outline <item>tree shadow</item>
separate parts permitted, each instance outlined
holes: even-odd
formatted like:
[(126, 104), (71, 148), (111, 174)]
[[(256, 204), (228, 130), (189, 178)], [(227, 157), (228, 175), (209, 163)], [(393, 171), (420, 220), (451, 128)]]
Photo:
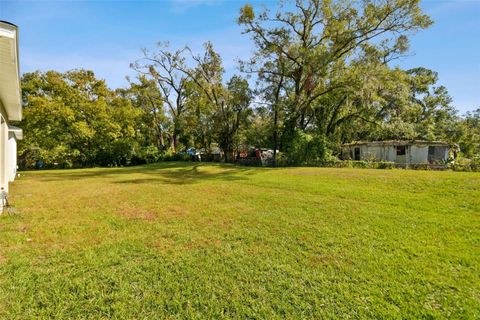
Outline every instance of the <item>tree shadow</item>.
[[(174, 170), (153, 170), (147, 173), (150, 177), (138, 179), (127, 179), (114, 181), (114, 183), (125, 184), (132, 184), (157, 183), (182, 185), (187, 184), (192, 184), (207, 180), (232, 181), (247, 180), (243, 175), (238, 175), (250, 171), (250, 169), (238, 167), (239, 166), (223, 165), (218, 165), (222, 169), (219, 171), (210, 172), (204, 164), (192, 164), (187, 167), (174, 168)], [(201, 167), (205, 168), (203, 171)]]
[[(209, 163), (173, 162), (162, 162), (159, 163), (137, 166), (117, 168), (101, 168), (83, 169), (61, 170), (54, 170), (35, 172), (35, 175), (38, 180), (47, 182), (52, 181), (77, 180), (91, 179), (100, 178), (113, 179), (112, 183), (127, 184), (138, 184), (159, 183), (176, 184), (180, 185), (185, 184), (191, 184), (207, 180), (231, 181), (246, 180), (244, 173), (260, 169), (261, 168), (241, 167), (229, 164)], [(136, 178), (137, 175), (149, 175), (146, 177), (140, 177)]]

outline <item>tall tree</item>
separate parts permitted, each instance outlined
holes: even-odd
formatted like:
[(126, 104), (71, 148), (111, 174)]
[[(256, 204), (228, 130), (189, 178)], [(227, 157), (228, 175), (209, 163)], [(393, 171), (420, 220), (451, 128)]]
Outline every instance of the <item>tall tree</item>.
[(186, 48), (173, 51), (168, 51), (168, 43), (159, 43), (157, 51), (151, 52), (146, 49), (143, 50), (144, 57), (140, 60), (131, 64), (132, 68), (142, 74), (155, 80), (159, 88), (163, 95), (164, 102), (168, 109), (173, 125), (171, 136), (171, 147), (174, 152), (178, 150), (180, 139), (183, 134), (183, 119), (187, 97), (186, 82), (187, 84), (187, 75), (180, 71), (186, 68), (184, 55)]
[[(327, 1), (313, 0), (305, 1), (297, 0), (295, 4), (295, 10), (291, 11), (281, 6), (275, 14), (265, 11), (256, 14), (249, 4), (241, 9), (238, 21), (244, 28), (244, 32), (250, 35), (256, 47), (256, 52), (252, 59), (243, 63), (243, 71), (261, 75), (270, 74), (278, 77), (263, 77), (265, 81), (271, 81), (272, 85), (279, 84), (278, 78), (283, 77), (282, 87), (285, 91), (284, 109), (286, 110), (283, 129), (284, 148), (288, 149), (288, 141), (292, 140), (297, 129), (307, 132), (313, 129), (312, 120), (317, 117), (316, 123), (319, 127), (319, 134), (337, 121), (331, 121), (332, 116), (340, 114), (352, 104), (348, 105), (349, 81), (345, 76), (351, 63), (369, 48), (371, 57), (375, 52), (380, 58), (382, 52), (384, 64), (395, 57), (395, 53), (403, 54), (406, 50), (408, 42), (405, 34), (428, 27), (431, 23), (430, 19), (422, 13), (417, 0), (367, 0), (360, 3), (352, 1)], [(343, 98), (339, 95), (326, 106), (324, 96), (344, 90)], [(282, 68), (277, 64), (281, 61)]]
[(24, 103), (24, 118), (21, 124), (26, 133), (25, 139), (19, 142), (19, 150), (20, 158), (31, 165), (33, 160), (41, 160), (50, 166), (56, 163), (61, 166), (68, 166), (119, 165), (128, 163), (136, 149), (137, 133), (135, 129), (138, 114), (129, 101), (118, 96), (108, 88), (103, 80), (96, 79), (93, 72), (85, 70), (76, 70), (63, 73), (51, 71), (45, 72), (26, 73), (22, 78), (22, 91)]
[(233, 76), (227, 84), (227, 99), (221, 103), (221, 107), (216, 114), (218, 130), (218, 138), (220, 147), (224, 150), (226, 161), (233, 161), (234, 146), (239, 143), (239, 131), (247, 125), (248, 121), (248, 117), (251, 113), (250, 105), (252, 98), (252, 93), (246, 80), (238, 76)]
[(204, 44), (204, 53), (196, 55), (192, 53), (192, 58), (197, 65), (193, 68), (189, 68), (185, 67), (181, 69), (192, 81), (200, 92), (200, 96), (203, 96), (212, 109), (213, 125), (217, 140), (224, 153), (226, 162), (233, 162), (234, 147), (234, 143), (240, 128), (246, 122), (252, 97), (252, 93), (246, 80), (234, 75), (225, 87), (223, 83), (223, 76), (224, 70), (220, 56), (214, 49), (212, 43), (208, 42)]
[(131, 100), (134, 106), (140, 109), (142, 114), (141, 118), (141, 122), (138, 129), (143, 133), (147, 145), (153, 144), (160, 151), (166, 150), (166, 139), (172, 136), (169, 134), (170, 122), (165, 113), (163, 96), (154, 79), (149, 79), (144, 75), (140, 75), (137, 82), (130, 81), (130, 88), (118, 90), (123, 96)]

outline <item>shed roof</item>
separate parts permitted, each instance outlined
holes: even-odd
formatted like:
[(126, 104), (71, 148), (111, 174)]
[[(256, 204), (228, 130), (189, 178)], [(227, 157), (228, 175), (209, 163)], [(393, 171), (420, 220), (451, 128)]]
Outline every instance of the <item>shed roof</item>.
[(388, 140), (384, 141), (358, 141), (342, 145), (345, 146), (366, 145), (369, 146), (396, 146), (413, 145), (436, 146), (450, 146), (450, 144), (446, 142), (439, 141), (417, 140)]

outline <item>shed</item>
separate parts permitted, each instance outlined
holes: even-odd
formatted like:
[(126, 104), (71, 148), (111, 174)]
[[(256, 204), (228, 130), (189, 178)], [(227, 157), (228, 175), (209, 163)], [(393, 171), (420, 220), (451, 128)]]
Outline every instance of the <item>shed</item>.
[(355, 142), (342, 145), (342, 159), (373, 161), (383, 161), (394, 162), (398, 164), (422, 164), (443, 165), (447, 163), (450, 149), (450, 144), (445, 142), (435, 141), (413, 140), (408, 141), (402, 140), (392, 140), (388, 141)]

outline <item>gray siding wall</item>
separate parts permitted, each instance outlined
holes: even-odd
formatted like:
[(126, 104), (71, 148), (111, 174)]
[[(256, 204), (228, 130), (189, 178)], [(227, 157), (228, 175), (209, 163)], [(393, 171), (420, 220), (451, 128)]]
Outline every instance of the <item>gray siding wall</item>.
[[(406, 153), (404, 158), (400, 157), (397, 157), (396, 146), (394, 145), (373, 145), (363, 144), (359, 145), (352, 145), (347, 147), (344, 151), (344, 158), (354, 158), (350, 156), (354, 154), (355, 148), (360, 148), (360, 160), (382, 161), (386, 161), (399, 163), (416, 164), (428, 163), (428, 156), (429, 146), (421, 144), (419, 145), (406, 145)], [(449, 148), (445, 147), (445, 150), (443, 160), (447, 162)]]

